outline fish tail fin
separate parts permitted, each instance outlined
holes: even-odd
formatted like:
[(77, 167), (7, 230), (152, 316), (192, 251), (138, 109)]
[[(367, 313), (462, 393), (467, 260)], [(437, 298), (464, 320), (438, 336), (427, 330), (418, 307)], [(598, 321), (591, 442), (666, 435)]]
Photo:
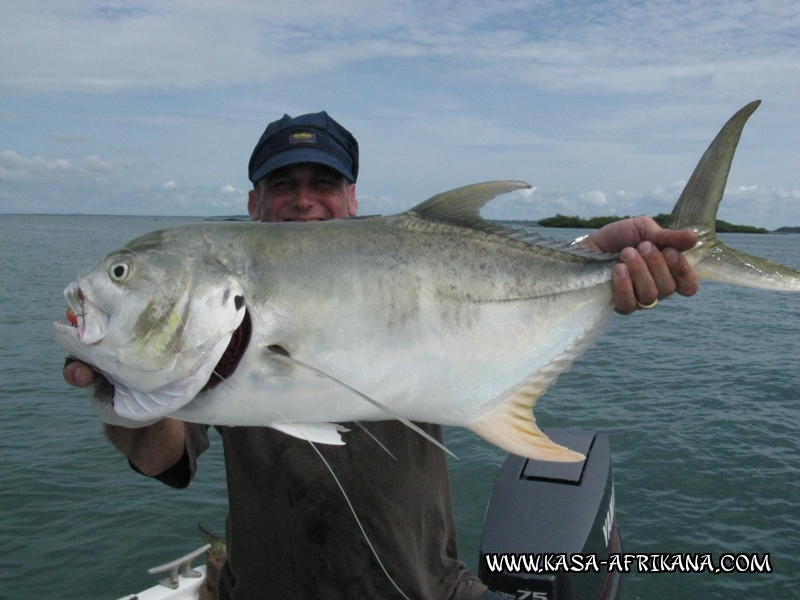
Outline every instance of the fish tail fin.
[(759, 105), (760, 99), (746, 105), (731, 117), (708, 147), (688, 181), (671, 214), (669, 229), (690, 229), (698, 233), (698, 244), (685, 255), (700, 278), (756, 288), (778, 290), (800, 291), (800, 271), (768, 260), (732, 249), (721, 242), (716, 235), (715, 224), (718, 208), (722, 199), (731, 165), (744, 125)]
[(487, 441), (511, 453), (532, 459), (559, 462), (576, 462), (585, 459), (584, 455), (555, 443), (537, 426), (532, 409), (546, 387), (531, 382), (500, 404), (491, 410), (472, 421), (467, 427)]

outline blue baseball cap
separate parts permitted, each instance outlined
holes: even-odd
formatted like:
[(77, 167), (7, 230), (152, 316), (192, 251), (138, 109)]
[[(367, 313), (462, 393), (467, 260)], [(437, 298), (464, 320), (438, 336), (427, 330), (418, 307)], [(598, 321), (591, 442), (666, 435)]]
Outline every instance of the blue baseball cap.
[(254, 149), (250, 159), (248, 172), (250, 181), (255, 185), (258, 181), (273, 171), (289, 165), (301, 163), (317, 163), (330, 167), (343, 175), (350, 183), (355, 183), (358, 173), (358, 144), (352, 134), (323, 111), (294, 117), (286, 115), (268, 125)]

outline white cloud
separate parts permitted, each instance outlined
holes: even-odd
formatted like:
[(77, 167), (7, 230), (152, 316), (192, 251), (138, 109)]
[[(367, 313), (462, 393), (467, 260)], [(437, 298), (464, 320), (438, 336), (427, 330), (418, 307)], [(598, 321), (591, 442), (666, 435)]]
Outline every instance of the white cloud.
[(743, 76), (766, 82), (779, 74), (789, 86), (799, 69), (797, 44), (787, 44), (800, 26), (800, 17), (793, 2), (784, 0), (755, 4), (743, 0), (721, 3), (652, 2), (636, 5), (609, 3), (576, 6), (554, 0), (537, 3), (515, 2), (489, 6), (480, 2), (441, 3), (408, 2), (378, 11), (367, 1), (292, 4), (252, 2), (193, 4), (190, 9), (146, 0), (133, 7), (88, 6), (80, 11), (54, 1), (20, 4), (5, 12), (0, 34), (0, 53), (16, 59), (5, 65), (0, 80), (7, 87), (107, 92), (135, 88), (229, 85), (280, 80), (301, 72), (306, 76), (353, 64), (383, 60), (432, 65), (447, 79), (477, 78), (486, 83), (501, 80), (534, 83), (546, 89), (602, 89), (628, 93), (643, 90), (651, 92), (712, 85), (731, 90)]
[(728, 221), (741, 224), (756, 224), (772, 229), (782, 226), (800, 226), (800, 218), (797, 213), (797, 205), (800, 200), (800, 189), (790, 189), (775, 187), (765, 187), (754, 185), (726, 188), (719, 212), (719, 217)]
[[(403, 0), (377, 11), (367, 0), (298, 3), (258, 2), (173, 4), (144, 0), (133, 5), (91, 2), (78, 5), (48, 1), (11, 4), (0, 19), (0, 53), (15, 58), (0, 69), (0, 88), (7, 100), (0, 111), (8, 153), (0, 157), (0, 178), (27, 187), (19, 197), (46, 210), (47, 187), (58, 188), (58, 202), (79, 208), (91, 198), (115, 198), (117, 211), (239, 211), (248, 188), (244, 173), (249, 151), (267, 121), (282, 114), (327, 109), (359, 137), (363, 171), (358, 186), (363, 212), (397, 212), (445, 189), (487, 179), (526, 179), (539, 189), (500, 198), (487, 208), (535, 218), (560, 212), (636, 214), (669, 210), (678, 193), (669, 182), (687, 175), (724, 118), (748, 99), (764, 97), (765, 105), (747, 131), (731, 179), (731, 187), (797, 190), (796, 107), (800, 101), (800, 15), (793, 1), (754, 3), (742, 0), (704, 2), (582, 3), (510, 1), (501, 3)], [(732, 203), (747, 212), (760, 204)], [(83, 153), (64, 152), (80, 144)]]
[(96, 155), (90, 155), (80, 161), (80, 165), (83, 169), (97, 173), (107, 173), (113, 170), (113, 166)]
[(177, 186), (176, 182), (174, 180), (170, 180), (162, 183), (161, 187), (166, 190), (171, 190), (176, 188)]
[(53, 159), (47, 159), (40, 155), (29, 157), (24, 156), (13, 150), (5, 150), (0, 153), (0, 179), (21, 181), (46, 178), (53, 175), (75, 174), (79, 176), (83, 173), (91, 173), (98, 174), (107, 173), (113, 170), (113, 165), (96, 155), (92, 155), (76, 159), (57, 158)]
[(589, 204), (596, 207), (604, 207), (608, 205), (608, 198), (605, 192), (598, 190), (594, 190), (581, 194), (582, 199)]
[(44, 174), (54, 172), (61, 172), (70, 170), (72, 166), (68, 160), (62, 159), (47, 160), (41, 156), (25, 157), (12, 150), (5, 150), (0, 153), (0, 178), (11, 180), (29, 179)]

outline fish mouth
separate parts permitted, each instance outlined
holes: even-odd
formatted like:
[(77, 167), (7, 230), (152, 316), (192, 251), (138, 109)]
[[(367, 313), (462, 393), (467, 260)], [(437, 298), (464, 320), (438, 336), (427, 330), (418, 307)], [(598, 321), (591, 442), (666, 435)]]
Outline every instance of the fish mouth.
[(106, 338), (109, 315), (87, 299), (76, 281), (65, 289), (64, 295), (67, 302), (66, 317), (68, 322), (60, 321), (60, 325), (69, 326), (76, 330), (76, 338), (83, 345), (94, 345)]
[(238, 366), (240, 361), (248, 347), (252, 331), (252, 325), (249, 313), (245, 308), (245, 313), (241, 323), (233, 333), (225, 351), (215, 367), (209, 380), (199, 392), (202, 393), (211, 389), (223, 381), (232, 376)]

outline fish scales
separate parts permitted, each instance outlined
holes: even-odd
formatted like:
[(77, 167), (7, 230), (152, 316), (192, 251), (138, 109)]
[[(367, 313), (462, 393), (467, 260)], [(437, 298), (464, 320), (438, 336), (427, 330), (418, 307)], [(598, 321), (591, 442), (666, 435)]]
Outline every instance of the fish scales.
[[(599, 335), (613, 310), (611, 271), (618, 257), (591, 253), (510, 230), (480, 218), (480, 207), (497, 195), (526, 187), (522, 182), (502, 181), (468, 186), (440, 194), (399, 215), (309, 223), (230, 223), (196, 224), (148, 234), (107, 255), (68, 286), (65, 296), (77, 323), (55, 323), (53, 336), (66, 352), (93, 365), (115, 385), (114, 401), (92, 400), (104, 422), (141, 427), (166, 416), (207, 424), (269, 426), (313, 442), (344, 443), (334, 423), (394, 418), (467, 427), (507, 451), (542, 460), (579, 460), (581, 455), (551, 442), (537, 427), (531, 410), (541, 395)], [(727, 122), (703, 156), (673, 211), (671, 227), (696, 230), (699, 244), (685, 255), (700, 276), (742, 285), (800, 292), (800, 272), (726, 248), (714, 234), (714, 219), (743, 126), (759, 102), (746, 105)], [(208, 385), (217, 364), (235, 365), (218, 385)], [(169, 306), (176, 319), (152, 314), (154, 306)]]
[[(452, 424), (461, 424), (459, 417), (475, 411), (473, 404), (504, 393), (507, 376), (517, 380), (551, 359), (559, 349), (557, 339), (584, 331), (589, 327), (558, 303), (559, 295), (585, 289), (577, 284), (593, 278), (596, 285), (608, 281), (609, 267), (571, 257), (567, 264), (536, 259), (550, 251), (512, 241), (487, 239), (486, 234), (464, 236), (422, 233), (396, 223), (378, 220), (296, 225), (289, 230), (281, 225), (241, 224), (247, 233), (228, 228), (221, 236), (260, 242), (246, 249), (248, 256), (261, 251), (261, 259), (250, 261), (243, 287), (251, 308), (254, 330), (274, 330), (271, 338), (293, 356), (345, 382), (352, 382), (358, 373), (370, 373), (368, 380), (359, 374), (359, 390), (415, 420), (442, 420), (440, 409), (417, 398), (458, 397), (460, 402), (449, 411)], [(275, 409), (302, 421), (316, 419), (318, 395), (306, 396), (298, 389), (286, 395), (285, 404)], [(347, 393), (351, 407), (348, 420), (386, 418), (386, 414)], [(609, 286), (597, 285), (598, 303), (608, 304)], [(396, 384), (409, 371), (418, 375), (414, 380)], [(576, 277), (562, 277), (568, 265), (574, 269)], [(488, 365), (498, 376), (486, 377)], [(230, 383), (233, 388), (239, 383), (235, 375)], [(261, 368), (259, 378), (271, 376)], [(584, 304), (575, 302), (576, 310), (584, 309)], [(299, 409), (305, 396), (307, 409)], [(559, 273), (561, 284), (552, 280)]]

